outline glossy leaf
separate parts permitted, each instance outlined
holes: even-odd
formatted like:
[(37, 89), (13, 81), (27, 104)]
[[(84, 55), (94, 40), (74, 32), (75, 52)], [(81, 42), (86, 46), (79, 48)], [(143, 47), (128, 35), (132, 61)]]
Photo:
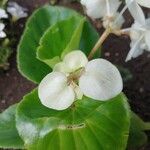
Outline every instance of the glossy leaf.
[(57, 22), (65, 19), (75, 15), (76, 17), (77, 13), (75, 11), (61, 7), (59, 7), (45, 6), (36, 11), (33, 14), (28, 21), (23, 35), (18, 48), (18, 67), (22, 75), (29, 79), (30, 80), (36, 83), (39, 83), (43, 77), (51, 71), (50, 67), (44, 63), (40, 61), (36, 58), (36, 51), (39, 44), (40, 39), (44, 33), (49, 27), (53, 25)]
[(146, 123), (134, 113), (132, 111), (131, 116), (131, 122), (130, 131), (128, 143), (128, 149), (131, 150), (136, 150), (143, 146), (147, 143), (148, 139), (148, 138), (145, 132), (147, 123)]
[(17, 123), (17, 128), (21, 136), (24, 140), (27, 149), (32, 150), (42, 150), (40, 149), (49, 150), (102, 150), (125, 150), (129, 133), (130, 116), (128, 104), (125, 97), (122, 93), (110, 101), (104, 102), (96, 101), (85, 97), (81, 100), (77, 100), (72, 106), (66, 110), (62, 111), (58, 111), (46, 108), (41, 103), (38, 97), (37, 90), (36, 90), (24, 97), (23, 101), (18, 105), (16, 117)]
[[(39, 46), (39, 42), (44, 33), (48, 30), (47, 29), (54, 25), (59, 21), (65, 20), (73, 16), (81, 18), (84, 18), (81, 16), (76, 12), (70, 9), (61, 7), (53, 6), (46, 6), (41, 8), (34, 13), (33, 14), (28, 21), (23, 35), (18, 48), (18, 67), (21, 74), (30, 80), (36, 83), (38, 83), (42, 80), (44, 76), (51, 72), (51, 68), (43, 62), (36, 58), (37, 47)], [(98, 38), (98, 35), (94, 28), (91, 26), (89, 22), (86, 22), (83, 28), (82, 37), (80, 43), (81, 46), (82, 44), (82, 49), (86, 51), (87, 52), (89, 52), (96, 42)], [(70, 32), (69, 29), (68, 32)]]
[[(81, 38), (79, 49), (81, 50), (88, 56), (94, 46), (98, 40), (99, 39), (99, 35), (98, 34), (93, 27), (87, 20), (84, 24), (84, 25)], [(100, 50), (95, 53), (93, 58), (96, 58), (100, 56)]]
[[(56, 60), (61, 60), (62, 56), (69, 52), (73, 50), (79, 49), (79, 45), (81, 37), (83, 27), (85, 20), (85, 18), (79, 17), (70, 17), (69, 19), (61, 21), (57, 23), (53, 26), (48, 29), (43, 36), (40, 41), (40, 45), (37, 52), (37, 57), (42, 61), (49, 65), (51, 68), (55, 64), (50, 62), (55, 59), (52, 58), (59, 58)], [(56, 62), (57, 64), (57, 61)]]
[(17, 105), (14, 105), (10, 107), (2, 113), (0, 115), (0, 148), (10, 148), (19, 149), (24, 147), (24, 144), (20, 137), (16, 128), (15, 115)]

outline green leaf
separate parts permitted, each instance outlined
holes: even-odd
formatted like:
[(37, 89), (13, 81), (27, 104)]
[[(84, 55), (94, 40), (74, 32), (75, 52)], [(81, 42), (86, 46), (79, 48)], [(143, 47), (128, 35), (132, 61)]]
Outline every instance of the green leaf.
[(51, 72), (51, 68), (49, 66), (42, 62), (37, 59), (36, 56), (37, 46), (38, 48), (40, 39), (44, 33), (49, 27), (53, 25), (57, 22), (68, 18), (71, 16), (77, 15), (78, 14), (74, 11), (61, 7), (43, 6), (45, 7), (40, 8), (39, 10), (35, 11), (28, 21), (23, 35), (18, 48), (18, 67), (21, 74), (30, 80), (36, 83), (39, 83), (43, 78), (46, 75), (50, 72)]
[(127, 142), (129, 132), (130, 118), (130, 113), (127, 101), (125, 95), (121, 94), (109, 101), (105, 102), (96, 101), (85, 97), (81, 100), (77, 100), (71, 107), (63, 111), (58, 111), (47, 108), (42, 105), (39, 100), (37, 90), (34, 90), (33, 92), (24, 97), (23, 101), (19, 105), (17, 109), (16, 117), (17, 127), (19, 133), (24, 140), (27, 149), (32, 150), (42, 150), (40, 149), (49, 150), (60, 150), (58, 149), (67, 150), (125, 150)]
[(19, 149), (24, 147), (24, 144), (20, 137), (16, 128), (15, 115), (17, 105), (14, 105), (10, 107), (2, 113), (0, 115), (0, 148), (10, 148)]
[(8, 60), (11, 54), (12, 54), (12, 50), (8, 47), (0, 47), (0, 69), (2, 69), (6, 70), (10, 67), (9, 66)]
[(132, 111), (131, 113), (131, 122), (130, 131), (128, 143), (128, 149), (131, 150), (136, 150), (141, 147), (145, 145), (146, 144), (148, 139), (147, 136), (144, 131), (147, 129), (147, 123), (146, 123), (134, 113)]
[[(39, 48), (38, 49), (37, 53), (37, 57), (42, 61), (49, 65), (49, 66), (53, 68), (54, 65), (60, 61), (64, 56), (67, 53), (73, 50), (79, 49), (83, 51), (86, 55), (88, 55), (96, 42), (98, 39), (98, 35), (92, 27), (90, 23), (86, 21), (85, 23), (85, 18), (81, 17), (72, 17), (70, 18), (62, 21), (49, 28), (45, 33), (41, 39)], [(98, 51), (96, 54), (97, 57), (100, 56)]]
[(4, 9), (8, 0), (1, 0), (0, 3), (0, 7), (3, 8), (4, 6)]
[[(18, 62), (18, 67), (21, 74), (30, 80), (36, 83), (38, 83), (42, 80), (44, 76), (51, 72), (51, 68), (43, 62), (36, 58), (37, 47), (39, 46), (39, 42), (44, 33), (51, 27), (60, 21), (65, 20), (73, 16), (81, 18), (84, 18), (81, 16), (76, 12), (70, 9), (61, 7), (53, 6), (46, 6), (42, 8), (41, 8), (34, 13), (33, 14), (28, 21), (23, 35), (18, 48), (18, 58), (17, 56)], [(94, 28), (89, 23), (85, 23), (84, 27), (83, 28), (82, 37), (80, 43), (82, 46), (83, 51), (89, 52), (92, 48), (98, 39), (98, 35)], [(55, 63), (55, 61), (59, 61), (59, 59), (58, 58), (54, 58), (53, 62)], [(70, 32), (69, 30), (66, 32)]]
[[(42, 61), (49, 65), (49, 66), (53, 68), (54, 63), (51, 64), (52, 59), (57, 56), (58, 60), (61, 60), (65, 54), (73, 50), (79, 49), (79, 45), (83, 27), (84, 21), (85, 23), (85, 18), (76, 16), (77, 17), (73, 16), (66, 20), (61, 21), (57, 23), (53, 26), (48, 29), (43, 36), (40, 41), (40, 45), (37, 51), (37, 57)], [(57, 61), (56, 62), (57, 64)]]
[[(88, 56), (94, 46), (98, 40), (99, 39), (99, 35), (98, 34), (92, 26), (87, 20), (84, 24), (84, 25), (81, 38), (80, 45), (80, 50), (84, 51), (87, 56)], [(99, 51), (96, 52), (93, 58), (101, 57), (100, 56), (100, 48)]]

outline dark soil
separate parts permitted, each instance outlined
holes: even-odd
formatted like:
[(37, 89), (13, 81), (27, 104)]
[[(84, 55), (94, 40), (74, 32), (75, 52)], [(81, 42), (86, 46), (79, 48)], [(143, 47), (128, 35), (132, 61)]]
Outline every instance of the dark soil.
[[(128, 80), (129, 81), (124, 82), (124, 91), (128, 98), (131, 105), (132, 110), (138, 114), (145, 121), (150, 121), (150, 65), (150, 53), (145, 53), (139, 57), (130, 61), (126, 63), (125, 64), (125, 59), (130, 48), (129, 44), (130, 42), (129, 38), (126, 36), (119, 37), (112, 35), (110, 35), (106, 41), (104, 43), (102, 49), (102, 57), (107, 59), (114, 63), (115, 64), (123, 67), (127, 69), (131, 72), (132, 76), (132, 79)], [(12, 104), (13, 104), (20, 101), (24, 95), (30, 91), (35, 87), (35, 85), (21, 76), (17, 69), (16, 64), (16, 48), (14, 48), (14, 52), (9, 61), (10, 65), (10, 66), (9, 70), (0, 72), (0, 111), (2, 111), (8, 107)], [(16, 0), (20, 4), (25, 7), (29, 9), (29, 13), (30, 13), (36, 8), (48, 1), (49, 0)], [(80, 5), (76, 3), (69, 4), (61, 1), (60, 4), (63, 5), (71, 7), (76, 9), (81, 12), (81, 8)], [(14, 29), (14, 30), (19, 31), (19, 33), (18, 40), (22, 32), (21, 24), (25, 22), (25, 20), (22, 20), (18, 22), (18, 23)], [(127, 13), (126, 15), (127, 21), (125, 25), (123, 26), (127, 26), (131, 24), (133, 20), (132, 19)], [(102, 25), (100, 23), (94, 22), (93, 23), (101, 34), (102, 30), (98, 28)], [(148, 145), (147, 148), (143, 148), (143, 150), (148, 150), (150, 149), (150, 145)], [(21, 30), (18, 30), (18, 26), (19, 28)]]
[(145, 53), (139, 57), (130, 61), (127, 63), (124, 61), (127, 55), (129, 48), (130, 50), (129, 44), (129, 40), (127, 37), (123, 37), (119, 38), (113, 35), (111, 35), (106, 41), (103, 45), (103, 57), (120, 66), (120, 65), (129, 70), (132, 75), (132, 78), (124, 83), (124, 92), (127, 96), (131, 105), (132, 110), (133, 110), (141, 116), (145, 121), (149, 121), (150, 119), (150, 111), (149, 107), (150, 103), (150, 77), (149, 79), (150, 73), (150, 53)]

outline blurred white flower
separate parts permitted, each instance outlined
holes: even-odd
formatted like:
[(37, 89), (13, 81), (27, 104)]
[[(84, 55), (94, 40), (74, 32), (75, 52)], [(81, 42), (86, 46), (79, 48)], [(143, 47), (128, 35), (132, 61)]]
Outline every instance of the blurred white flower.
[(141, 24), (145, 24), (145, 17), (143, 12), (141, 8), (137, 2), (136, 0), (126, 0), (126, 3), (131, 14), (136, 21), (137, 22), (139, 22)]
[(144, 51), (145, 50), (150, 51), (150, 19), (145, 19), (144, 23), (143, 24), (139, 24), (141, 23), (135, 21), (135, 22), (132, 26), (130, 31), (131, 45), (131, 50), (130, 50), (126, 59), (126, 61), (128, 61), (132, 59), (130, 58), (135, 58), (142, 54)]
[(8, 4), (7, 11), (12, 15), (13, 21), (17, 21), (18, 19), (23, 18), (28, 16), (27, 11), (27, 9), (20, 6), (15, 2), (9, 2)]
[(120, 93), (122, 91), (123, 85), (121, 76), (117, 68), (112, 64), (106, 60), (102, 59), (95, 59), (91, 61), (88, 62), (88, 60), (84, 53), (78, 50), (71, 52), (64, 57), (63, 61), (55, 65), (53, 72), (47, 75), (41, 82), (38, 89), (39, 98), (40, 98), (42, 104), (47, 107), (50, 108), (58, 110), (63, 110), (69, 107), (74, 101), (78, 99), (82, 99), (83, 94), (86, 96), (91, 98), (95, 100), (99, 100), (103, 101), (108, 100), (114, 97)]
[(6, 26), (2, 23), (0, 23), (0, 38), (2, 38), (6, 37), (6, 35), (4, 31), (3, 30), (5, 27)]
[[(120, 28), (122, 25), (124, 21), (124, 19), (122, 15), (119, 15), (119, 13), (117, 11), (121, 3), (119, 0), (81, 0), (81, 3), (85, 8), (87, 15), (94, 19), (101, 18), (102, 18), (103, 22), (103, 26), (106, 28), (110, 28), (115, 30)], [(118, 20), (117, 18), (118, 16), (119, 18)], [(117, 23), (116, 20), (117, 19)]]
[(136, 0), (137, 3), (144, 7), (150, 8), (150, 0)]
[(98, 18), (102, 18), (106, 16), (110, 16), (111, 17), (116, 13), (119, 6), (121, 2), (118, 1), (120, 0), (81, 0), (81, 4), (84, 6), (85, 6), (86, 11), (88, 15), (92, 18), (96, 19)]
[(0, 19), (4, 18), (8, 18), (8, 15), (5, 10), (0, 8)]
[[(130, 12), (134, 19), (134, 23), (130, 29), (129, 32), (130, 30), (129, 34), (131, 39), (131, 45), (130, 43), (131, 49), (128, 54), (126, 60), (127, 61), (131, 60), (131, 58), (135, 58), (142, 54), (144, 51), (145, 50), (150, 51), (150, 19), (146, 19), (144, 14), (143, 11), (139, 5), (140, 4), (142, 4), (138, 2), (144, 2), (141, 0), (142, 1), (134, 0), (126, 0), (126, 2), (128, 6)], [(143, 4), (146, 4), (147, 2), (147, 7), (150, 3), (150, 0), (148, 3), (148, 1)], [(129, 4), (130, 2), (130, 6)]]

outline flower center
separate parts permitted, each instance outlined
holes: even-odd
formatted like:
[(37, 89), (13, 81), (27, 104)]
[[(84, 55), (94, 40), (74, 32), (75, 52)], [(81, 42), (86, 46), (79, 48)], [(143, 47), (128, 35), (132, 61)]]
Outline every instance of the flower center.
[(70, 74), (67, 78), (67, 82), (69, 86), (73, 81), (73, 83), (77, 83), (78, 81), (78, 80), (83, 73), (85, 69), (83, 66), (82, 68), (80, 68), (72, 73), (70, 73)]

